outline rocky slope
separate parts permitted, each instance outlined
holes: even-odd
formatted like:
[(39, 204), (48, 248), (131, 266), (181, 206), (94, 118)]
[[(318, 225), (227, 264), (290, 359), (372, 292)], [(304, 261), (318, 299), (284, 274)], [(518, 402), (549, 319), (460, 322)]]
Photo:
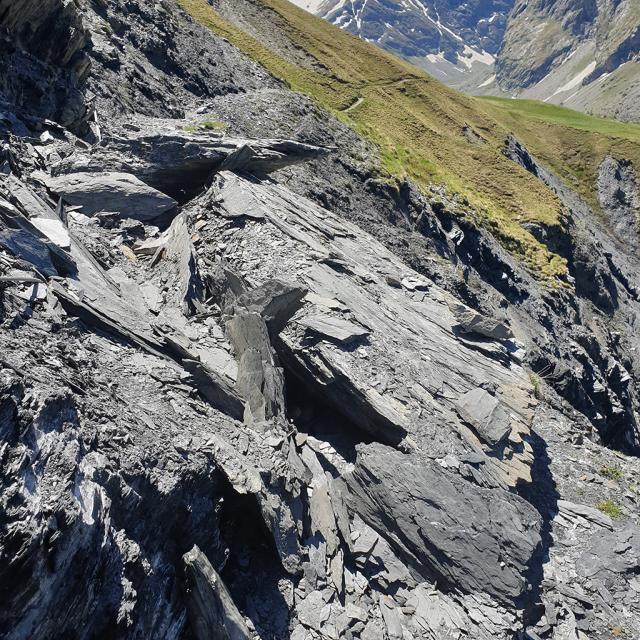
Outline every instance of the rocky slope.
[[(567, 220), (562, 228), (533, 225), (530, 230), (569, 261), (566, 285), (550, 289), (492, 235), (459, 211), (469, 205), (435, 183), (430, 191), (384, 173), (378, 148), (301, 93), (293, 92), (230, 42), (200, 26), (173, 0), (150, 4), (128, 0), (92, 2), (1, 4), (3, 78), (0, 123), (0, 485), (0, 628), (5, 638), (362, 638), (540, 638), (635, 637), (640, 631), (638, 494), (639, 400), (637, 249), (632, 222), (638, 199), (635, 167), (613, 156), (603, 157), (595, 186), (604, 215), (599, 216), (513, 137), (504, 140), (504, 157), (557, 195)], [(287, 38), (286, 25), (262, 2), (224, 2), (228, 17), (254, 34), (270, 25), (263, 42), (302, 65), (314, 64), (310, 55)]]
[(346, 3), (340, 0), (310, 3), (306, 0), (296, 0), (296, 4), (363, 38), (407, 59), (450, 86), (473, 94), (530, 98), (627, 121), (640, 121), (637, 104), (640, 84), (640, 12), (635, 1), (592, 0), (588, 2), (568, 0), (519, 0), (515, 2), (380, 2), (373, 0)]

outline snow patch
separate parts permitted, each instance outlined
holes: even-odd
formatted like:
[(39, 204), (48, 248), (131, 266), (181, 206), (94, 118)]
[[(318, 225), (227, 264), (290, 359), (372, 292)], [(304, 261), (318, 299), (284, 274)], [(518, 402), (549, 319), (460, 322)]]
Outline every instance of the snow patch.
[(427, 53), (426, 58), (430, 63), (434, 64), (438, 62), (440, 62), (444, 60), (444, 53), (442, 52), (437, 53), (439, 54), (428, 54)]
[(465, 46), (462, 54), (458, 54), (458, 61), (470, 70), (472, 66), (476, 61), (487, 66), (491, 66), (495, 62), (495, 58), (489, 53), (483, 50), (481, 53), (465, 44)]
[(477, 86), (480, 88), (486, 87), (493, 83), (496, 79), (496, 75), (495, 74), (486, 79), (484, 82)]
[(543, 101), (548, 102), (552, 98), (561, 93), (569, 91), (579, 86), (583, 81), (587, 77), (595, 70), (597, 62), (593, 61), (584, 68), (583, 70), (561, 87), (557, 89)]
[(292, 3), (311, 13), (315, 14), (318, 10), (325, 0), (291, 0)]

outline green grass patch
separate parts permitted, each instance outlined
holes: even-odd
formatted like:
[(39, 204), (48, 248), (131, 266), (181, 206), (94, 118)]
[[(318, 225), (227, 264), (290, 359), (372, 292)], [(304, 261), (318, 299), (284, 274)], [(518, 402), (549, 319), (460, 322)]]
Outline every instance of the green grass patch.
[(615, 502), (611, 500), (604, 500), (596, 503), (596, 508), (614, 520), (621, 519), (624, 517), (624, 513), (621, 507)]
[(513, 100), (500, 98), (482, 97), (477, 100), (483, 104), (489, 113), (515, 134), (531, 153), (563, 179), (569, 186), (580, 194), (596, 211), (600, 210), (596, 189), (598, 166), (608, 153), (618, 158), (631, 160), (636, 167), (640, 167), (640, 124), (626, 123), (581, 113), (563, 107), (530, 100)]
[[(490, 232), (540, 279), (556, 285), (566, 273), (566, 263), (535, 238), (525, 227), (528, 222), (551, 228), (562, 226), (562, 208), (556, 196), (541, 182), (502, 154), (506, 136), (512, 132), (537, 156), (593, 202), (594, 168), (609, 150), (612, 138), (636, 146), (635, 129), (619, 128), (617, 124), (539, 103), (487, 100), (469, 97), (450, 89), (412, 65), (331, 25), (284, 0), (256, 0), (255, 5), (266, 14), (259, 19), (268, 26), (274, 40), (282, 40), (288, 45), (277, 52), (268, 46), (269, 38), (255, 37), (222, 17), (204, 0), (178, 0), (180, 5), (205, 27), (225, 38), (293, 90), (304, 93), (379, 147), (383, 169), (389, 177), (412, 179), (426, 191), (431, 183), (441, 184), (470, 205), (459, 213)], [(468, 126), (486, 141), (485, 145), (473, 142), (463, 133)], [(285, 53), (294, 50), (299, 56)]]
[(542, 384), (541, 379), (536, 375), (530, 372), (529, 376), (533, 389), (534, 397), (539, 400), (541, 400), (543, 396), (542, 389)]
[(528, 119), (535, 118), (545, 123), (552, 123), (585, 131), (640, 142), (640, 124), (628, 123), (590, 115), (560, 106), (533, 100), (510, 99), (486, 96), (477, 99), (491, 103), (513, 117), (524, 116)]
[(182, 128), (185, 132), (195, 132), (203, 130), (217, 130), (215, 131), (223, 130), (227, 127), (226, 123), (219, 121), (204, 121), (196, 125), (188, 125)]
[(624, 476), (623, 470), (618, 467), (614, 466), (602, 466), (599, 471), (600, 475), (606, 478), (617, 481), (621, 480)]

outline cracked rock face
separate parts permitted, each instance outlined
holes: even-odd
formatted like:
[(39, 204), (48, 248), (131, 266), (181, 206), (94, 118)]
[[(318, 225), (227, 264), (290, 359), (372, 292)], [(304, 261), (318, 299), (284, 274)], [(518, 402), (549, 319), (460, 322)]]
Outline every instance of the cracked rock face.
[[(154, 4), (115, 0), (86, 3), (7, 4), (0, 1), (0, 19), (12, 48), (3, 80), (0, 135), (0, 630), (9, 640), (65, 638), (256, 639), (484, 639), (634, 637), (640, 630), (637, 432), (637, 256), (514, 139), (505, 152), (559, 193), (571, 218), (566, 237), (548, 238), (569, 257), (576, 290), (551, 297), (485, 233), (454, 221), (445, 195), (436, 207), (407, 182), (394, 191), (375, 179), (378, 156), (356, 134), (281, 85), (223, 40), (201, 30), (169, 0)], [(599, 182), (602, 205), (614, 220), (626, 219), (637, 196), (631, 171), (617, 160), (606, 159)], [(66, 91), (30, 104), (6, 87), (31, 87), (46, 77), (62, 81)], [(77, 28), (77, 41), (46, 41), (47, 24), (54, 34)], [(187, 123), (225, 120), (228, 132)], [(60, 105), (72, 106), (79, 119), (60, 117)], [(72, 61), (90, 60), (83, 76)]]

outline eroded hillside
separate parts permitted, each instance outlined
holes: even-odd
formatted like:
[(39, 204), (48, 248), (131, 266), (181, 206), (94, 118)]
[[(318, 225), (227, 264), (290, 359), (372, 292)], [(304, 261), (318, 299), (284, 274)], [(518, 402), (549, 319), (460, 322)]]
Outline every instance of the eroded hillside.
[(634, 637), (640, 632), (638, 486), (640, 346), (635, 128), (537, 105), (479, 101), (456, 94), (407, 64), (277, 0), (224, 2), (111, 0), (12, 4), (0, 2), (2, 81), (0, 111), (0, 627), (9, 640), (65, 638), (260, 639), (539, 638)]

